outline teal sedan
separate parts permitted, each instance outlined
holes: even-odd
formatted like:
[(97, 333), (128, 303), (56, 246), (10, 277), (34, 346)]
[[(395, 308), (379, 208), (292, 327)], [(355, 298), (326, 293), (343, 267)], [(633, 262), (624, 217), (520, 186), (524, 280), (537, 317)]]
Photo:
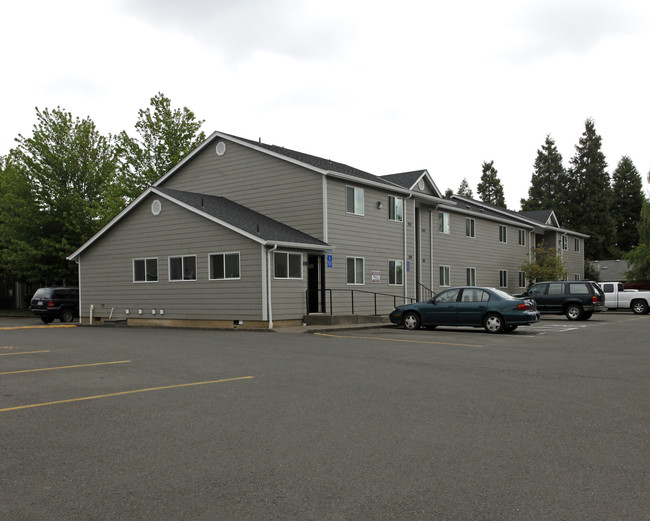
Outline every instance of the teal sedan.
[(428, 301), (397, 306), (390, 316), (391, 322), (411, 330), (418, 329), (423, 326), (429, 329), (434, 329), (438, 326), (459, 326), (482, 327), (489, 333), (513, 332), (518, 326), (534, 324), (541, 319), (534, 300), (514, 297), (507, 293), (496, 288), (474, 287), (456, 287), (443, 291)]

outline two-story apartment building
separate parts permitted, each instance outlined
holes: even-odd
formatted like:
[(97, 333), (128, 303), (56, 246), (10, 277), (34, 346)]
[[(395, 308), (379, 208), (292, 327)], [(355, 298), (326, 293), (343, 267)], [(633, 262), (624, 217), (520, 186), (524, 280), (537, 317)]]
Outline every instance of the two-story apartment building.
[[(92, 319), (126, 319), (132, 322), (216, 326), (270, 327), (299, 322), (306, 313), (351, 313), (388, 313), (395, 304), (409, 298), (426, 298), (431, 290), (464, 283), (495, 286), (512, 291), (519, 290), (518, 269), (540, 237), (584, 240), (584, 236), (560, 228), (550, 215), (543, 224), (537, 216), (519, 214), (457, 197), (444, 199), (427, 170), (380, 177), (346, 165), (281, 147), (217, 132), (142, 194), (69, 258), (78, 262), (82, 322)], [(582, 275), (582, 247), (575, 255), (575, 272)]]

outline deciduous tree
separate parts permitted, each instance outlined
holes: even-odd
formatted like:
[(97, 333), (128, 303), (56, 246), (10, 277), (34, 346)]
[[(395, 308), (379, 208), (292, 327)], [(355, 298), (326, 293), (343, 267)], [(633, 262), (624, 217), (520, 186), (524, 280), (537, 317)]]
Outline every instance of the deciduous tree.
[(521, 265), (521, 271), (525, 273), (526, 278), (532, 285), (535, 281), (550, 280), (563, 280), (568, 273), (562, 257), (560, 256), (555, 248), (550, 248), (543, 245), (532, 250), (532, 260)]
[(646, 282), (650, 281), (650, 202), (644, 200), (640, 220), (638, 224), (639, 240), (638, 245), (625, 255), (625, 257), (629, 264), (629, 269), (627, 275), (628, 280), (636, 282)]

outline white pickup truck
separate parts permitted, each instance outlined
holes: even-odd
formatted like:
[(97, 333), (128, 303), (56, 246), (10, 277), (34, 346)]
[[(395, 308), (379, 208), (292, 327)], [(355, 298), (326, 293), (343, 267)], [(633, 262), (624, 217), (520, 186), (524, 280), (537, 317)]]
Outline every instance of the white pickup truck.
[(631, 309), (636, 314), (647, 314), (650, 308), (650, 291), (641, 291), (632, 289), (625, 290), (623, 284), (619, 282), (597, 282), (602, 289), (605, 295), (605, 304), (608, 309)]

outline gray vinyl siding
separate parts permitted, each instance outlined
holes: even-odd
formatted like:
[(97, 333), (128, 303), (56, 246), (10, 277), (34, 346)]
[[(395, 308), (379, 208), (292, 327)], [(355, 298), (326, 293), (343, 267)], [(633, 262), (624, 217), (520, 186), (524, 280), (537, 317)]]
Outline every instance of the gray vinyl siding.
[[(499, 287), (499, 270), (508, 271), (508, 286), (503, 290), (513, 293), (520, 291), (518, 275), (522, 264), (527, 261), (530, 243), (530, 234), (526, 231), (527, 245), (521, 246), (518, 241), (518, 230), (523, 229), (515, 224), (509, 224), (483, 219), (477, 215), (468, 215), (447, 211), (450, 215), (450, 234), (438, 233), (437, 210), (434, 216), (434, 226), (433, 235), (434, 253), (433, 264), (435, 280), (434, 290), (438, 293), (441, 289), (439, 282), (439, 266), (450, 266), (450, 286), (466, 285), (466, 268), (476, 268), (476, 286)], [(475, 218), (475, 237), (466, 237), (466, 217)], [(499, 225), (507, 225), (507, 244), (499, 241)]]
[[(81, 315), (87, 318), (90, 304), (95, 305), (95, 316), (107, 318), (113, 308), (113, 318), (126, 318), (125, 310), (130, 309), (130, 317), (175, 319), (236, 320), (262, 320), (262, 248), (259, 244), (162, 198), (152, 195), (145, 199), (97, 242), (81, 255)], [(209, 253), (240, 252), (240, 280), (209, 280), (208, 261)], [(168, 256), (197, 255), (197, 281), (170, 282), (168, 274)], [(133, 283), (133, 258), (158, 258), (158, 282)], [(151, 202), (157, 198), (162, 201), (162, 212), (156, 217), (150, 212)], [(138, 315), (138, 309), (143, 309), (143, 315)], [(158, 314), (164, 309), (164, 317)]]
[(292, 163), (226, 140), (226, 153), (222, 156), (218, 156), (215, 151), (216, 143), (220, 140), (215, 140), (181, 169), (164, 181), (161, 187), (224, 197), (297, 229), (323, 241), (323, 214), (322, 175)]
[[(404, 236), (406, 223), (408, 251), (413, 251), (413, 200), (404, 199), (404, 221), (400, 222), (389, 220), (388, 209), (388, 195), (404, 196), (376, 188), (335, 179), (327, 178), (328, 224), (328, 242), (336, 247), (332, 250), (333, 260), (333, 268), (326, 268), (326, 288), (333, 289), (334, 313), (351, 313), (350, 290), (359, 290), (355, 295), (355, 313), (374, 313), (374, 296), (362, 292), (384, 293), (390, 295), (378, 297), (378, 313), (387, 313), (392, 310), (395, 302), (393, 296), (402, 297), (408, 289), (409, 296), (414, 296), (413, 271), (406, 273), (407, 260), (413, 265), (413, 259), (404, 256)], [(364, 285), (347, 285), (346, 268), (347, 257), (359, 257), (364, 259)], [(364, 215), (347, 214), (346, 199), (347, 185), (364, 189)], [(405, 284), (400, 286), (389, 285), (389, 260), (403, 260)], [(380, 273), (380, 282), (374, 284), (371, 280), (373, 270)], [(378, 208), (377, 202), (382, 202), (382, 208)]]
[(308, 253), (290, 249), (283, 249), (281, 248), (276, 251), (287, 253), (298, 254), (302, 255), (302, 279), (293, 279), (275, 278), (275, 256), (272, 252), (272, 267), (271, 271), (272, 289), (271, 295), (272, 301), (272, 317), (274, 321), (286, 319), (298, 319), (307, 313), (306, 309), (307, 271), (307, 259)]
[(568, 274), (568, 280), (574, 280), (574, 275), (578, 275), (580, 279), (584, 279), (584, 239), (580, 238), (580, 252), (575, 252), (575, 242), (576, 236), (568, 235), (568, 250), (562, 251), (563, 258)]

